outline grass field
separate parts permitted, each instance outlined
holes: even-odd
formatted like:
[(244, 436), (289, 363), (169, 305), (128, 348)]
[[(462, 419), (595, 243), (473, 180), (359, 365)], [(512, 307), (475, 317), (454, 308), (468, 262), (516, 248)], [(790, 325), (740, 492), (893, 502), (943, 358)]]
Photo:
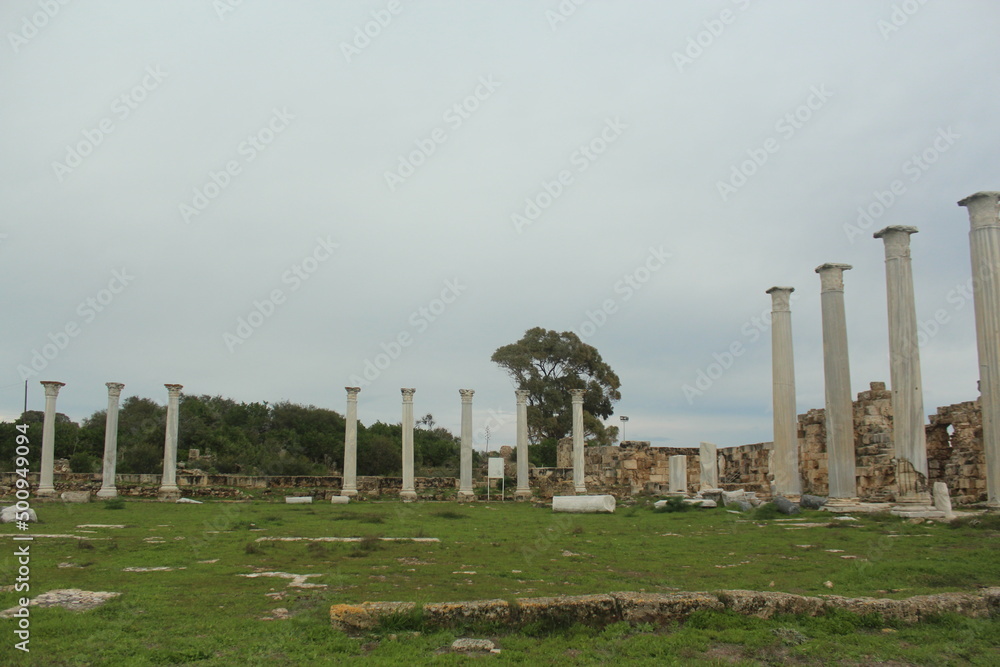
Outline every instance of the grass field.
[[(527, 664), (597, 664), (610, 661), (634, 664), (875, 664), (1000, 664), (1000, 621), (946, 616), (912, 627), (844, 614), (818, 618), (791, 617), (763, 620), (720, 613), (698, 613), (681, 627), (531, 628), (514, 633), (502, 628), (451, 630), (385, 628), (367, 637), (351, 638), (329, 628), (329, 605), (374, 600), (448, 601), (635, 591), (663, 592), (743, 588), (815, 595), (902, 597), (1000, 584), (1000, 520), (996, 517), (914, 525), (890, 516), (858, 517), (859, 521), (834, 521), (828, 513), (806, 512), (792, 520), (764, 512), (740, 516), (720, 509), (658, 514), (646, 506), (620, 507), (614, 515), (555, 515), (549, 509), (507, 502), (486, 504), (368, 502), (347, 504), (208, 503), (197, 505), (127, 502), (122, 509), (109, 509), (104, 502), (84, 505), (37, 504), (41, 522), (26, 533), (74, 535), (85, 539), (36, 537), (31, 546), (30, 596), (62, 588), (121, 592), (120, 596), (92, 611), (72, 612), (59, 608), (32, 608), (30, 654), (16, 650), (13, 620), (0, 648), (1, 664), (52, 665), (143, 665), (458, 664), (472, 659)], [(503, 652), (478, 658), (438, 653), (460, 635), (492, 638)], [(17, 570), (13, 525), (0, 527), (2, 583), (13, 583)], [(290, 579), (241, 575), (275, 571), (312, 576), (303, 581), (326, 587), (294, 588)], [(338, 537), (368, 537), (360, 542), (256, 541), (263, 537)], [(438, 538), (441, 542), (381, 541), (379, 536)], [(0, 592), (0, 608), (14, 607), (21, 593)], [(263, 621), (279, 607), (287, 610), (291, 619)], [(124, 568), (170, 567), (174, 569), (127, 573)], [(89, 524), (120, 525), (124, 528), (80, 528)]]

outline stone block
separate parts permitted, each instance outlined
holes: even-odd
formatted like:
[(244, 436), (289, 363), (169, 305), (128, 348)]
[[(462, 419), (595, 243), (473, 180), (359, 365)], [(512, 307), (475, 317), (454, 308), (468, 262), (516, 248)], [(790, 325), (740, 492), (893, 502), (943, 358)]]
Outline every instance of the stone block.
[(17, 511), (16, 506), (11, 505), (3, 508), (0, 514), (0, 522), (5, 523), (11, 523), (17, 520), (16, 514), (27, 514), (27, 522), (38, 522), (37, 516), (34, 510), (29, 508), (28, 510), (20, 512)]
[(301, 497), (286, 496), (285, 499), (286, 504), (309, 504), (313, 502), (313, 498), (311, 496)]
[(91, 493), (88, 491), (67, 491), (60, 494), (60, 498), (63, 502), (70, 503), (89, 503), (91, 498)]
[(621, 592), (609, 594), (617, 601), (621, 611), (622, 619), (632, 624), (649, 623), (656, 625), (662, 625), (685, 620), (694, 612), (703, 610), (722, 611), (724, 606), (717, 596), (700, 592), (670, 593), (665, 594), (649, 593)]
[(585, 513), (614, 513), (616, 505), (615, 496), (607, 495), (584, 496), (553, 496), (552, 507), (554, 512)]

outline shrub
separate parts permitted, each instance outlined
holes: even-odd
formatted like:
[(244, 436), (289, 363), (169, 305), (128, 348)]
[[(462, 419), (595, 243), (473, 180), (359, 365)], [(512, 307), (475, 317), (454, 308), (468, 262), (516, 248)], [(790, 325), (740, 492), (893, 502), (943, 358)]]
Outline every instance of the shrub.
[(684, 502), (684, 498), (679, 496), (673, 496), (666, 499), (666, 501), (662, 506), (653, 508), (654, 512), (659, 513), (668, 513), (688, 511), (692, 509), (692, 505)]

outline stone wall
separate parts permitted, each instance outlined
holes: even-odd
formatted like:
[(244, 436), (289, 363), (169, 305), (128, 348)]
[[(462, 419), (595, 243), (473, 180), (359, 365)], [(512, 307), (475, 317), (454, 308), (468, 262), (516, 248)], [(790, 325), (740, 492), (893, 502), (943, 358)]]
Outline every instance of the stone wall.
[(965, 503), (984, 501), (986, 497), (985, 461), (982, 443), (982, 421), (979, 401), (970, 401), (938, 408), (937, 413), (930, 416), (930, 424), (926, 426), (929, 476), (931, 482), (941, 481), (947, 484), (954, 502)]
[[(585, 446), (585, 482), (589, 491), (612, 494), (618, 497), (624, 497), (643, 491), (665, 494), (669, 485), (669, 456), (674, 455), (687, 455), (687, 486), (689, 490), (698, 488), (701, 469), (698, 460), (699, 448), (674, 448), (652, 447), (645, 441), (627, 441), (620, 446)], [(572, 474), (572, 439), (564, 439), (557, 445), (557, 463), (569, 462), (570, 471), (570, 479)]]

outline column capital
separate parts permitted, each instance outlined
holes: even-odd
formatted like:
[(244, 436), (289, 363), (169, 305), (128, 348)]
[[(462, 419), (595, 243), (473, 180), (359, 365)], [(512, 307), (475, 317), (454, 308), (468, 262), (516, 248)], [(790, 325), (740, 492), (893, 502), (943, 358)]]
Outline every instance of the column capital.
[(959, 201), (958, 205), (968, 208), (972, 230), (989, 227), (1000, 227), (1000, 192), (994, 191), (979, 191)]
[(179, 384), (166, 384), (164, 385), (168, 392), (169, 397), (178, 397), (183, 386)]
[(123, 388), (124, 388), (125, 384), (116, 382), (109, 382), (105, 384), (108, 389), (109, 397), (119, 397)]
[(65, 386), (65, 383), (56, 381), (40, 381), (44, 388), (45, 396), (48, 397), (56, 397), (58, 394), (61, 387)]
[(790, 296), (795, 288), (786, 286), (773, 286), (764, 292), (772, 296), (772, 311), (790, 311)]
[(853, 269), (852, 265), (839, 263), (826, 263), (816, 267), (815, 272), (820, 275), (822, 291), (843, 291), (843, 271)]
[(404, 403), (408, 403), (412, 402), (414, 394), (416, 390), (415, 388), (401, 388), (401, 392)]
[(362, 388), (359, 387), (345, 387), (346, 393), (347, 391), (347, 396), (349, 400), (357, 400), (357, 397)]
[(571, 389), (570, 391), (573, 403), (582, 403), (586, 389)]
[(527, 399), (530, 394), (530, 391), (525, 389), (516, 389), (515, 394), (517, 403), (526, 403)]
[(460, 396), (463, 403), (471, 403), (474, 395), (475, 391), (471, 389), (459, 389)]
[(918, 232), (917, 227), (894, 225), (885, 227), (874, 234), (873, 237), (884, 241), (886, 259), (895, 259), (904, 258), (908, 259), (910, 256), (910, 235)]

